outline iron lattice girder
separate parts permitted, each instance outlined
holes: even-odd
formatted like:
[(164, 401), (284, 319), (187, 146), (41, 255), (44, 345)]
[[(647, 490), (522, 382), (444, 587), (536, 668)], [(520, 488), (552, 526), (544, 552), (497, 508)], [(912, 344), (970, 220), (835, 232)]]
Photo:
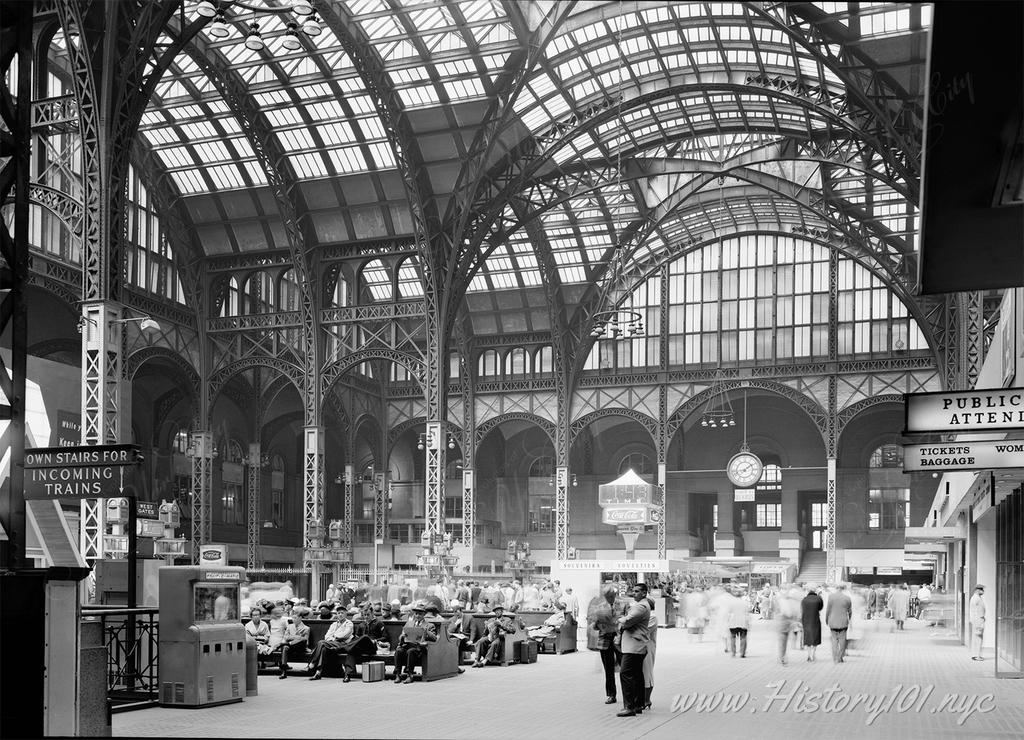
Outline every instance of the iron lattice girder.
[(298, 215), (308, 212), (295, 172), (273, 129), (258, 103), (236, 71), (227, 66), (220, 54), (199, 47), (198, 42), (193, 41), (182, 46), (190, 57), (215, 86), (238, 120), (264, 172), (279, 209), (294, 273), (299, 287), (299, 309), (302, 325), (300, 358), (303, 364), (302, 395), (306, 425), (317, 425), (320, 412), (320, 395), (316, 375), (320, 359), (314, 274), (304, 248), (305, 241)]
[(403, 301), (394, 303), (372, 304), (361, 306), (321, 309), (320, 314), (320, 325), (359, 324), (366, 321), (379, 321), (406, 318), (423, 318), (426, 314), (424, 301)]
[(851, 39), (838, 38), (839, 24), (830, 23), (831, 30), (825, 30), (826, 13), (810, 3), (769, 3), (753, 2), (746, 5), (803, 47), (842, 81), (849, 97), (858, 105), (850, 107), (849, 114), (858, 121), (858, 126), (884, 145), (879, 151), (885, 154), (887, 163), (908, 183), (914, 203), (919, 199), (919, 189), (921, 133), (924, 119), (924, 111), (921, 102), (913, 98), (871, 60)]
[(517, 34), (521, 39), (524, 31), (530, 34), (520, 52), (510, 55), (502, 75), (496, 82), (497, 94), (493, 97), (471, 144), (455, 185), (444, 222), (451, 225), (451, 240), (453, 244), (459, 244), (480, 200), (479, 189), (488, 183), (487, 169), (497, 143), (515, 115), (514, 103), (526, 82), (546, 53), (548, 45), (575, 8), (574, 0), (550, 4), (546, 9), (535, 3), (530, 3), (522, 17), (516, 14), (523, 11), (520, 4), (510, 5), (509, 16), (518, 25)]
[[(750, 93), (751, 88), (742, 73), (713, 73), (700, 83), (686, 82), (642, 94), (619, 105), (592, 106), (584, 114), (572, 114), (567, 124), (556, 124), (546, 135), (530, 136), (513, 149), (495, 169), (474, 205), (474, 221), (467, 226), (457, 272), (463, 277), (457, 286), (460, 292), (468, 285), (469, 278), (482, 263), (483, 255), (482, 246), (485, 240), (497, 241), (510, 234), (513, 224), (508, 221), (505, 206), (522, 195), (527, 186), (551, 159), (552, 154), (583, 133), (591, 132), (612, 119), (636, 108), (650, 104), (661, 98), (695, 93), (732, 92), (739, 95)], [(757, 87), (761, 95), (792, 104), (823, 116), (850, 138), (866, 139), (872, 151), (883, 153), (880, 143), (870, 138), (844, 115), (845, 101), (835, 98), (825, 98), (830, 105), (822, 106), (819, 101), (787, 90)], [(766, 129), (767, 133), (781, 133), (774, 129)]]

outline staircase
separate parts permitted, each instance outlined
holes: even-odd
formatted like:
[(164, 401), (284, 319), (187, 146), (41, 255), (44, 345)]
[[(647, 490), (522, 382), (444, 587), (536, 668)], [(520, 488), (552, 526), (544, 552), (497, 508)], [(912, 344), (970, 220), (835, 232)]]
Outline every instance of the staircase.
[(796, 578), (796, 583), (814, 583), (821, 586), (826, 581), (826, 575), (827, 557), (825, 552), (821, 551), (806, 551), (801, 560), (801, 568)]

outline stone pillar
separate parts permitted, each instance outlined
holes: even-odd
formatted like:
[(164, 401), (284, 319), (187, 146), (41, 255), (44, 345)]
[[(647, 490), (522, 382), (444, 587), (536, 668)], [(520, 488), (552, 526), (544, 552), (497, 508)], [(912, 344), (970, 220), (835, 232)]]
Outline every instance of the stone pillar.
[(733, 518), (734, 496), (733, 489), (719, 491), (717, 495), (718, 513), (718, 526), (715, 538), (715, 555), (721, 557), (733, 557), (738, 554), (737, 539), (734, 531)]
[(798, 492), (787, 488), (784, 479), (781, 497), (782, 512), (781, 529), (779, 539), (779, 556), (788, 559), (799, 568), (800, 564), (801, 547), (799, 525), (798, 498)]

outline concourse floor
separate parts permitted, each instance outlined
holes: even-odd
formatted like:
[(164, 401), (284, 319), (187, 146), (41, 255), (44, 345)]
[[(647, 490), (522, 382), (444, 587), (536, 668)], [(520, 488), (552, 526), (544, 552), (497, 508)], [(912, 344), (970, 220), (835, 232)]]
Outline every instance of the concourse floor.
[(620, 706), (605, 706), (598, 654), (587, 650), (561, 656), (541, 655), (537, 664), (466, 669), (465, 675), (425, 684), (401, 685), (332, 679), (310, 682), (298, 674), (282, 680), (266, 675), (259, 678), (259, 695), (235, 704), (198, 710), (158, 708), (113, 715), (113, 735), (122, 737), (345, 738), (520, 738), (524, 736), (572, 738), (674, 738), (685, 736), (734, 740), (741, 737), (774, 738), (1024, 738), (1024, 680), (995, 679), (991, 653), (982, 661), (972, 661), (967, 650), (944, 631), (909, 620), (905, 632), (891, 632), (891, 620), (866, 621), (864, 635), (842, 664), (832, 664), (828, 641), (818, 648), (817, 662), (806, 662), (806, 652), (790, 650), (788, 666), (777, 663), (775, 634), (769, 622), (754, 622), (745, 659), (729, 657), (719, 641), (694, 642), (684, 630), (662, 629), (659, 633), (652, 709), (637, 717), (616, 718)]

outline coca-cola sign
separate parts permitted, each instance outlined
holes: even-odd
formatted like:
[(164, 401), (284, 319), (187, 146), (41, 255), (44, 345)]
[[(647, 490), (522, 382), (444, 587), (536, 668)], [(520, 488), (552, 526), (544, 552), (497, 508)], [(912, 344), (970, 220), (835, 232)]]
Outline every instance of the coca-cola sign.
[(604, 514), (604, 521), (607, 523), (617, 523), (640, 522), (645, 521), (646, 509), (637, 507), (639, 508), (627, 508), (605, 509)]

